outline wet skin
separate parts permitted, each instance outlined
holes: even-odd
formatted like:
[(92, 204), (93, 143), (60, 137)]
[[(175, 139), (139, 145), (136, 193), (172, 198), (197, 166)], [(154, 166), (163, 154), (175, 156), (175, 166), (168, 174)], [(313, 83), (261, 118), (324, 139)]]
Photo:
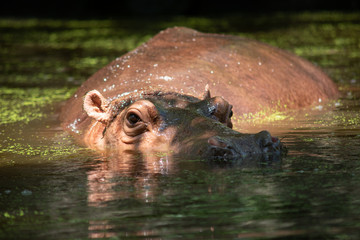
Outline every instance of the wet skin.
[[(335, 84), (318, 68), (306, 60), (284, 51), (256, 41), (233, 36), (201, 33), (187, 28), (172, 28), (161, 32), (150, 40), (131, 52), (115, 60), (90, 77), (67, 102), (61, 114), (61, 119), (63, 127), (85, 145), (101, 151), (119, 153), (133, 151), (147, 152), (152, 151), (169, 151), (173, 154), (199, 156), (212, 159), (229, 160), (251, 158), (258, 156), (279, 156), (282, 147), (280, 141), (265, 131), (257, 134), (242, 134), (232, 130), (231, 116), (233, 110), (236, 115), (275, 108), (278, 110), (299, 108), (337, 97), (339, 93)], [(211, 90), (215, 97), (210, 96), (209, 85)], [(226, 101), (222, 97), (230, 101), (232, 106)]]
[(88, 92), (84, 100), (84, 108), (88, 115), (95, 120), (91, 128), (85, 135), (85, 143), (89, 146), (100, 151), (109, 153), (140, 152), (144, 153), (159, 152), (166, 152), (176, 155), (192, 157), (196, 156), (212, 160), (224, 162), (248, 159), (265, 159), (278, 160), (281, 154), (282, 145), (278, 139), (271, 136), (266, 130), (256, 134), (243, 134), (233, 130), (231, 121), (232, 111), (232, 106), (221, 97), (211, 97), (210, 92), (206, 91), (202, 100), (194, 97), (173, 93), (162, 93), (158, 92), (147, 95), (140, 99), (118, 99), (109, 103), (97, 90)]

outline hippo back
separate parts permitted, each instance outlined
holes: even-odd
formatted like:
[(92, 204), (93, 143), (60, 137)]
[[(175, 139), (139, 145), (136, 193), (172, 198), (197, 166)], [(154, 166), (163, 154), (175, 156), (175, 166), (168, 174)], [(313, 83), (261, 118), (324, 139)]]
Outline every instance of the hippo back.
[(293, 54), (257, 41), (235, 36), (201, 33), (191, 29), (180, 27), (176, 27), (162, 31), (147, 42), (130, 52), (116, 59), (93, 75), (80, 87), (72, 98), (68, 100), (61, 114), (61, 119), (64, 125), (68, 126), (78, 121), (85, 121), (86, 117), (82, 108), (83, 96), (90, 90), (97, 89), (109, 100), (121, 97), (140, 97), (144, 94), (157, 91), (182, 93), (196, 97), (202, 98), (205, 87), (208, 83), (212, 96), (222, 96), (233, 105), (234, 113), (238, 114), (254, 112), (275, 107), (280, 110), (285, 106), (292, 109), (307, 106), (319, 101), (336, 97), (338, 93), (336, 85), (318, 68), (309, 62)]

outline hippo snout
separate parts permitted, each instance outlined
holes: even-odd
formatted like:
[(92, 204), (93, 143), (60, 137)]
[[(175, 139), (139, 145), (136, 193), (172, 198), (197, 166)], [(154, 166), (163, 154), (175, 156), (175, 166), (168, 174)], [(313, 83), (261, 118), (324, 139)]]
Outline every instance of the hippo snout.
[(280, 159), (281, 155), (284, 151), (284, 147), (280, 140), (276, 137), (271, 136), (269, 132), (265, 131), (260, 132), (255, 134), (227, 137), (217, 136), (210, 137), (208, 140), (208, 146), (209, 150), (208, 153), (212, 159), (224, 162), (231, 161), (235, 161), (247, 159), (259, 159), (267, 161), (275, 161)]
[(281, 144), (280, 140), (276, 137), (271, 136), (271, 134), (267, 131), (262, 131), (254, 135), (257, 143), (264, 153), (271, 152), (275, 152), (279, 150), (280, 150)]

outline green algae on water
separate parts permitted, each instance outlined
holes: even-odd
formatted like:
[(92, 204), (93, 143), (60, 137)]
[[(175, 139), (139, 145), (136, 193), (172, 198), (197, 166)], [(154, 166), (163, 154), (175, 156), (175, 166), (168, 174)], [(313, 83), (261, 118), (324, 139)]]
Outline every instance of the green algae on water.
[(43, 107), (48, 106), (52, 103), (62, 101), (70, 97), (73, 92), (74, 91), (67, 88), (28, 88), (24, 89), (18, 88), (10, 88), (4, 87), (0, 89), (0, 95), (2, 96), (0, 100), (0, 125), (18, 122), (27, 123), (31, 121), (37, 119), (41, 119), (47, 115), (42, 110)]

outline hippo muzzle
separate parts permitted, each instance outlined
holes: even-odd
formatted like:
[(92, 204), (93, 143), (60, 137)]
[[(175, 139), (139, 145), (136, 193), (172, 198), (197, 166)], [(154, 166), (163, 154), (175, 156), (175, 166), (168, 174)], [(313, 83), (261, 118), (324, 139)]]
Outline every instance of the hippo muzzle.
[(268, 131), (262, 131), (256, 134), (247, 134), (239, 136), (224, 137), (220, 136), (213, 136), (208, 139), (208, 148), (205, 154), (210, 159), (220, 162), (235, 162), (247, 159), (257, 159), (269, 162), (276, 161), (280, 160), (282, 154), (286, 153), (286, 149), (277, 137), (272, 137)]

